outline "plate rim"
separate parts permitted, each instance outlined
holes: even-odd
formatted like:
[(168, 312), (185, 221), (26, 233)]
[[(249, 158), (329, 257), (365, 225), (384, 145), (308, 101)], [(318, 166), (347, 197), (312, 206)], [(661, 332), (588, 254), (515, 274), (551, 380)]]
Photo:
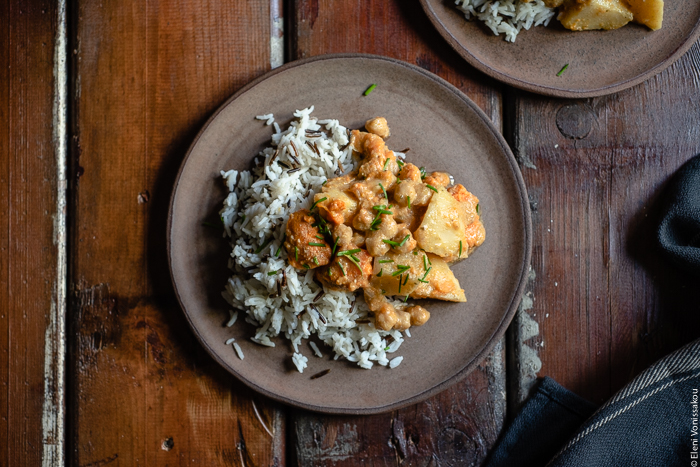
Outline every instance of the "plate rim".
[(643, 82), (660, 73), (677, 61), (695, 44), (700, 37), (700, 17), (696, 22), (694, 28), (684, 42), (677, 47), (673, 52), (653, 67), (636, 76), (620, 82), (590, 90), (575, 91), (543, 85), (519, 79), (497, 70), (480, 60), (458, 41), (452, 33), (443, 23), (438, 16), (429, 0), (419, 0), (422, 7), (428, 18), (442, 38), (446, 40), (453, 50), (471, 65), (485, 74), (499, 81), (517, 88), (523, 90), (550, 97), (569, 98), (588, 98), (606, 96), (627, 89)]
[[(338, 415), (367, 415), (383, 413), (418, 403), (444, 390), (465, 378), (479, 365), (492, 350), (503, 336), (514, 316), (525, 288), (532, 255), (532, 229), (530, 205), (525, 184), (517, 161), (505, 139), (485, 113), (472, 100), (456, 87), (442, 78), (420, 67), (394, 58), (371, 54), (355, 53), (337, 53), (320, 55), (289, 62), (262, 75), (248, 83), (221, 104), (197, 133), (180, 165), (170, 197), (166, 227), (166, 242), (169, 272), (173, 287), (179, 306), (196, 338), (212, 358), (236, 379), (251, 389), (276, 401), (295, 407), (319, 413)], [(496, 329), (488, 339), (487, 344), (468, 362), (456, 373), (444, 381), (410, 397), (389, 404), (364, 408), (332, 407), (304, 403), (271, 391), (248, 380), (220, 357), (202, 336), (190, 317), (183, 304), (173, 272), (172, 241), (173, 215), (175, 200), (182, 175), (193, 151), (202, 136), (219, 114), (232, 102), (259, 84), (287, 70), (319, 61), (339, 59), (365, 59), (385, 61), (419, 73), (443, 86), (474, 111), (496, 138), (515, 178), (522, 207), (525, 229), (523, 233), (524, 249), (524, 260), (521, 266), (520, 278), (507, 310)]]

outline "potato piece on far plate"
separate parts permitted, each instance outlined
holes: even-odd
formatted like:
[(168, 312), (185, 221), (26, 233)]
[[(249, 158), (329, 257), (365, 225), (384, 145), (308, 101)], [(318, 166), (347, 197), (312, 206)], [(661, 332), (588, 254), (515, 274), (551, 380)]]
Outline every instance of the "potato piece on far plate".
[(653, 30), (659, 30), (662, 26), (663, 18), (664, 0), (625, 0), (627, 5), (633, 16), (633, 21), (646, 26)]
[(592, 30), (602, 29), (607, 30), (618, 29), (633, 20), (633, 14), (622, 0), (590, 0), (583, 2), (576, 0), (566, 0), (561, 8), (557, 18), (565, 28), (575, 31)]

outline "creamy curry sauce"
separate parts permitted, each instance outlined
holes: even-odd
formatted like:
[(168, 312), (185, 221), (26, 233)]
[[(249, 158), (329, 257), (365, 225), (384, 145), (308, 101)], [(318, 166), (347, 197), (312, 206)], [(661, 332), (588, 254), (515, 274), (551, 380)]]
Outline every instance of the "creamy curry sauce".
[(320, 193), (316, 194), (311, 209), (299, 211), (291, 215), (287, 225), (284, 245), (291, 265), (299, 269), (314, 269), (316, 278), (327, 286), (352, 292), (362, 287), (366, 301), (375, 318), (375, 326), (382, 330), (405, 330), (411, 326), (423, 325), (431, 314), (421, 306), (391, 303), (385, 297), (428, 298), (459, 302), (467, 301), (464, 292), (448, 264), (464, 259), (485, 240), (485, 230), (479, 216), (479, 200), (460, 184), (452, 185), (451, 176), (444, 172), (426, 173), (424, 169), (402, 160), (387, 148), (384, 140), (391, 134), (385, 118), (378, 117), (365, 123), (366, 132), (352, 130), (350, 145), (361, 163), (355, 172), (326, 181)]

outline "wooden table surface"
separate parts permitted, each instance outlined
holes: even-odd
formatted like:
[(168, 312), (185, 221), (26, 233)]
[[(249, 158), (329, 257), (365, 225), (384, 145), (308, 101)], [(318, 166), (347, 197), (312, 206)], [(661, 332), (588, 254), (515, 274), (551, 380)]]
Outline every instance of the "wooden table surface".
[[(0, 465), (276, 465), (481, 465), (537, 376), (548, 376), (593, 402), (600, 404), (656, 359), (700, 336), (700, 286), (661, 261), (653, 234), (660, 214), (657, 199), (670, 175), (700, 150), (700, 45), (696, 45), (674, 65), (643, 84), (611, 96), (581, 100), (550, 99), (509, 88), (474, 70), (452, 51), (427, 20), (416, 0), (136, 0), (10, 0), (0, 3), (0, 188)], [(195, 339), (174, 296), (166, 259), (165, 228), (169, 198), (177, 170), (191, 141), (213, 111), (243, 85), (283, 62), (331, 52), (368, 52), (412, 62), (448, 80), (476, 102), (502, 131), (518, 159), (531, 200), (534, 237), (531, 273), (520, 311), (497, 349), (465, 380), (429, 400), (407, 408), (376, 416), (326, 416), (283, 406), (249, 390), (212, 361)]]

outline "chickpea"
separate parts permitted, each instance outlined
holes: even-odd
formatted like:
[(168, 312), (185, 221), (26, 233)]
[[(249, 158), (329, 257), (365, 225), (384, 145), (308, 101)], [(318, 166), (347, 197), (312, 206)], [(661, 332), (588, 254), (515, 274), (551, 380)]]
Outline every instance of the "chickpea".
[(424, 308), (417, 305), (409, 307), (406, 311), (410, 316), (410, 321), (411, 325), (416, 326), (420, 326), (426, 323), (430, 317), (430, 313)]
[(376, 117), (369, 120), (365, 123), (365, 127), (369, 133), (372, 133), (377, 135), (384, 139), (388, 138), (390, 135), (390, 130), (386, 119), (382, 117)]
[(395, 251), (402, 253), (406, 253), (414, 250), (417, 246), (417, 242), (414, 238), (410, 230), (404, 225), (399, 225), (399, 229), (397, 233), (394, 237), (394, 241), (401, 243), (408, 235), (408, 239), (404, 242), (402, 246), (394, 246)]
[(427, 184), (437, 187), (439, 186), (446, 187), (450, 185), (450, 177), (448, 173), (442, 172), (433, 172), (422, 181)]
[(393, 306), (388, 303), (384, 303), (381, 307), (376, 316), (375, 323), (378, 329), (387, 331), (392, 329), (397, 322), (398, 318), (397, 314)]
[(385, 255), (390, 249), (390, 245), (382, 241), (392, 239), (398, 231), (398, 227), (397, 224), (391, 215), (387, 215), (381, 214), (381, 221), (382, 221), (377, 230), (370, 232), (366, 240), (366, 245), (369, 253), (375, 257)]
[(403, 331), (411, 327), (411, 315), (405, 311), (397, 310), (396, 313), (398, 318), (396, 323), (394, 324), (393, 329), (400, 330), (398, 331)]

